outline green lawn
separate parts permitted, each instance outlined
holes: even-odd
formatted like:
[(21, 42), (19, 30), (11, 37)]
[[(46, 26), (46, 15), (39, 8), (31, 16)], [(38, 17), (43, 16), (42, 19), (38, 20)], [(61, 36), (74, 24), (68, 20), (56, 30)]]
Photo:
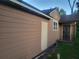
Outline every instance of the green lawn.
[(61, 58), (62, 59), (71, 59), (72, 57), (73, 52), (71, 51), (73, 50), (72, 46), (66, 43), (60, 42), (62, 43), (58, 43), (58, 46), (55, 52), (51, 54), (48, 55), (49, 58), (47, 59), (57, 59), (57, 53), (59, 53)]
[(73, 47), (70, 45), (66, 43), (59, 43), (57, 50), (58, 54), (59, 52), (60, 54), (61, 59), (72, 59), (73, 53)]
[(60, 55), (60, 59), (79, 59), (79, 23), (77, 23), (77, 29), (76, 34), (76, 38), (73, 42), (72, 45), (67, 44), (69, 43), (63, 43), (65, 42), (58, 43), (58, 46), (55, 52), (55, 53), (50, 54), (48, 59), (57, 59), (56, 55), (57, 55), (58, 52)]
[(58, 44), (58, 46), (55, 52), (51, 54), (50, 54), (48, 59), (57, 59), (57, 53), (61, 54), (60, 55), (60, 58), (63, 59), (79, 59), (79, 45), (78, 41), (79, 43), (78, 39), (77, 42), (76, 42), (71, 45), (70, 45), (67, 43), (63, 43), (63, 42)]
[[(58, 45), (57, 52), (60, 53), (61, 57), (61, 59), (79, 59), (79, 38), (75, 38), (77, 39), (72, 43), (74, 44), (70, 45), (66, 43), (59, 43)], [(78, 35), (78, 37), (79, 37), (79, 36)]]

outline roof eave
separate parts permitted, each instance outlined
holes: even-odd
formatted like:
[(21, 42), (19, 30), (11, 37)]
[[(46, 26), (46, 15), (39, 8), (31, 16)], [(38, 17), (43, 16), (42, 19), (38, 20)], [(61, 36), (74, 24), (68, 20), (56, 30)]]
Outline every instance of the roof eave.
[(48, 18), (49, 19), (53, 19), (53, 18), (39, 11), (34, 9), (34, 8), (28, 6), (22, 3), (17, 0), (8, 0), (19, 5), (29, 9), (43, 16)]

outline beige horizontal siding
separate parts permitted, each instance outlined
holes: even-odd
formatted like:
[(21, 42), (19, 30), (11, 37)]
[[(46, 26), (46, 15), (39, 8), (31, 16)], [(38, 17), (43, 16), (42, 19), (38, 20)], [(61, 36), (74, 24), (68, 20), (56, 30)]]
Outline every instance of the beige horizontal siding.
[(41, 52), (41, 20), (43, 20), (45, 19), (32, 15), (25, 12), (20, 11), (9, 7), (7, 6), (0, 5), (0, 59), (30, 59), (34, 56)]
[(75, 30), (76, 32), (75, 26), (76, 26), (75, 22), (74, 22), (70, 24), (70, 40), (73, 40), (75, 36)]
[(53, 31), (53, 27), (52, 24), (53, 24), (51, 19), (48, 23), (48, 46), (50, 46), (55, 43), (56, 43), (56, 42), (59, 38), (59, 27), (57, 31)]
[(59, 11), (55, 10), (51, 12), (50, 15), (52, 17), (56, 20), (59, 21), (60, 20), (60, 16)]
[(64, 24), (60, 25), (59, 30), (60, 28), (59, 32), (60, 30), (60, 35), (59, 33), (60, 37), (60, 40), (63, 40), (63, 25)]

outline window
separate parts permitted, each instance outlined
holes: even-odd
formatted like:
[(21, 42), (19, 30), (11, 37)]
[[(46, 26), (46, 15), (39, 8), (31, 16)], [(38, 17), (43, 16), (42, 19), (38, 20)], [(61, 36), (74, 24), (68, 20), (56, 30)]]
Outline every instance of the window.
[(58, 21), (54, 20), (53, 21), (53, 30), (56, 31), (58, 30)]
[(58, 23), (54, 22), (54, 29), (57, 29), (57, 24)]

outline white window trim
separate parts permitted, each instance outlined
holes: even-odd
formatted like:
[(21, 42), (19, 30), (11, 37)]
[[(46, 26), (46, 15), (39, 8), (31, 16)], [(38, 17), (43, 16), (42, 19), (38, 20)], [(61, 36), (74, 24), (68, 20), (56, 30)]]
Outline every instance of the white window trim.
[[(53, 31), (58, 31), (58, 29), (59, 25), (57, 20), (53, 19), (52, 25), (53, 29)], [(53, 28), (56, 26), (54, 26), (54, 22), (58, 23), (57, 24), (57, 29)]]

